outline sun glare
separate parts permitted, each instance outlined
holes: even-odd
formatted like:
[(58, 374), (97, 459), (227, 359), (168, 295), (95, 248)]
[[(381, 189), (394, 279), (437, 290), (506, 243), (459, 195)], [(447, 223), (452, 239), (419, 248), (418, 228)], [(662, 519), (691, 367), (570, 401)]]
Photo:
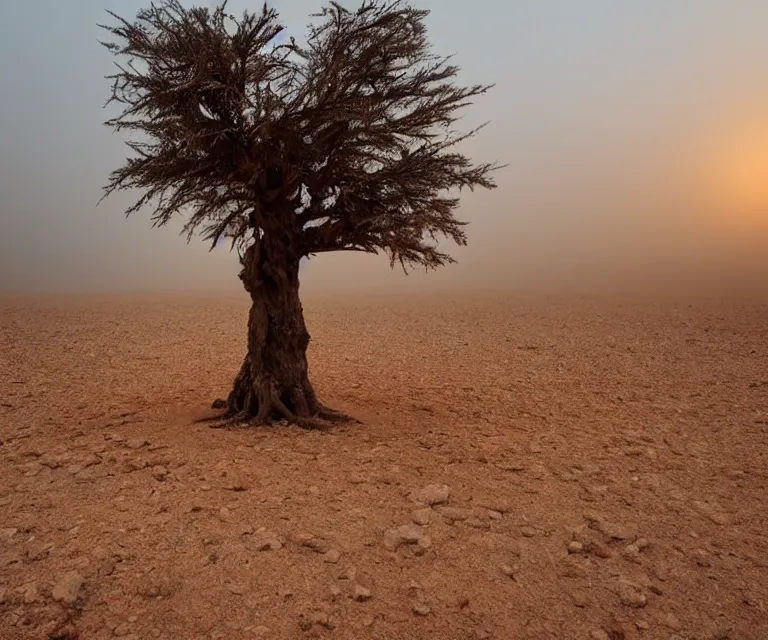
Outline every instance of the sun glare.
[(723, 222), (742, 227), (768, 227), (768, 122), (759, 127), (753, 125), (745, 128), (738, 134), (725, 137), (716, 148), (708, 179), (711, 202)]

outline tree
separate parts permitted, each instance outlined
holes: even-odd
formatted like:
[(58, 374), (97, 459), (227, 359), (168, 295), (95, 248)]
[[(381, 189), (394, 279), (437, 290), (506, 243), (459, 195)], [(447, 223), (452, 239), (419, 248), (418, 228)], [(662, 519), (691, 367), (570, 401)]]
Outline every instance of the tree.
[(313, 17), (305, 44), (278, 40), (283, 29), (276, 12), (265, 4), (260, 13), (228, 14), (225, 2), (216, 8), (184, 8), (178, 0), (164, 0), (138, 12), (132, 22), (109, 12), (117, 23), (104, 27), (114, 38), (104, 44), (118, 59), (109, 103), (120, 105), (121, 114), (105, 123), (116, 131), (128, 131), (131, 157), (111, 175), (104, 194), (135, 188), (142, 194), (126, 214), (150, 206), (154, 225), (163, 225), (178, 215), (187, 215), (184, 230), (190, 239), (197, 232), (213, 244), (226, 237), (241, 259), (240, 279), (251, 298), (247, 353), (226, 403), (227, 416), (260, 424), (280, 417), (309, 428), (347, 417), (320, 404), (309, 380), (306, 352), (310, 340), (299, 297), (299, 262), (302, 257), (333, 251), (387, 252), (393, 266), (436, 268), (454, 260), (435, 246), (439, 235), (465, 246), (464, 223), (454, 217), (461, 188), (496, 187), (490, 177), (497, 164), (474, 164), (454, 148), (479, 129), (460, 134), (453, 129), (458, 111), (491, 86), (456, 86), (457, 66), (431, 53), (424, 20), (428, 13), (401, 1), (367, 2), (352, 12), (333, 1)]

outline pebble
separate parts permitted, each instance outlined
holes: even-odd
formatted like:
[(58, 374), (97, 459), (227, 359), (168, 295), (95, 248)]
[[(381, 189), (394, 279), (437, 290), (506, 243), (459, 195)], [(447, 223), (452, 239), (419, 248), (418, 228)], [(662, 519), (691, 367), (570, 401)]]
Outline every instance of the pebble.
[(648, 540), (645, 538), (639, 538), (635, 543), (640, 552), (648, 548), (650, 544)]
[(331, 564), (335, 564), (339, 562), (341, 557), (341, 553), (335, 549), (331, 549), (325, 554), (324, 558), (324, 562)]
[(612, 557), (612, 553), (609, 547), (601, 542), (593, 542), (591, 545), (591, 552), (599, 558), (607, 559)]
[(230, 522), (232, 514), (230, 510), (226, 507), (221, 507), (218, 515), (219, 519), (223, 522)]
[(327, 554), (330, 550), (330, 546), (326, 540), (319, 538), (312, 537), (308, 540), (303, 541), (301, 544), (305, 547), (310, 549), (317, 553), (322, 554)]
[(428, 616), (431, 612), (430, 607), (423, 603), (416, 603), (412, 605), (412, 609), (413, 613), (419, 616)]
[(433, 506), (448, 502), (450, 494), (450, 488), (446, 485), (432, 484), (423, 488), (417, 495), (417, 500), (428, 505)]
[(627, 606), (635, 608), (641, 608), (646, 606), (647, 602), (647, 598), (639, 586), (627, 580), (620, 580), (619, 584), (618, 593), (621, 603)]
[(626, 546), (622, 552), (622, 555), (628, 560), (637, 562), (640, 554), (640, 550), (636, 544), (631, 544)]
[(163, 481), (168, 475), (168, 470), (164, 467), (160, 465), (153, 467), (151, 473), (152, 477), (159, 481)]
[(38, 586), (36, 582), (30, 582), (23, 585), (19, 590), (22, 595), (25, 604), (31, 604), (36, 602), (40, 600), (40, 594), (39, 596)]
[(283, 546), (281, 542), (276, 538), (268, 537), (256, 543), (256, 550), (261, 552), (266, 551), (277, 551), (281, 550)]
[(0, 538), (8, 541), (15, 536), (18, 532), (18, 528), (2, 528), (0, 531)]
[(493, 510), (488, 510), (487, 514), (489, 518), (493, 519), (494, 520), (500, 520), (503, 518), (503, 514), (501, 512)]
[(501, 569), (504, 574), (509, 577), (513, 579), (515, 578), (515, 567), (505, 564), (506, 565), (502, 565)]
[(364, 602), (371, 599), (372, 595), (370, 590), (358, 584), (354, 586), (353, 599), (359, 602)]
[(575, 592), (571, 594), (571, 600), (575, 607), (580, 608), (584, 608), (588, 606), (588, 599), (585, 594), (579, 592)]
[(649, 630), (650, 628), (650, 624), (645, 621), (640, 620), (636, 622), (636, 626), (638, 630), (645, 631)]
[(590, 636), (591, 640), (610, 640), (608, 633), (603, 630), (597, 630), (592, 632), (591, 632)]
[(147, 440), (140, 438), (135, 438), (127, 441), (125, 445), (127, 448), (135, 450), (140, 449), (146, 445), (151, 444)]
[(674, 631), (679, 631), (682, 629), (682, 625), (679, 620), (675, 614), (670, 612), (663, 616), (661, 621), (665, 626)]
[(448, 524), (452, 524), (458, 521), (465, 521), (472, 516), (472, 510), (448, 507), (440, 509), (440, 514)]
[(584, 546), (579, 542), (575, 541), (571, 541), (568, 545), (567, 549), (569, 554), (578, 554), (583, 552)]
[(69, 572), (62, 577), (54, 586), (52, 592), (54, 600), (66, 604), (70, 605), (75, 603), (81, 595), (81, 591), (84, 584), (84, 578), (79, 574), (75, 572)]
[(427, 508), (415, 510), (411, 513), (411, 518), (414, 523), (418, 525), (424, 526), (429, 524), (431, 517), (431, 509)]
[(521, 534), (525, 537), (531, 538), (535, 536), (536, 535), (536, 531), (533, 527), (527, 526), (523, 526), (520, 530)]
[(431, 547), (431, 540), (420, 527), (414, 524), (406, 524), (394, 529), (387, 530), (384, 534), (383, 544), (388, 550), (393, 551), (403, 544), (410, 545), (417, 544), (423, 549)]

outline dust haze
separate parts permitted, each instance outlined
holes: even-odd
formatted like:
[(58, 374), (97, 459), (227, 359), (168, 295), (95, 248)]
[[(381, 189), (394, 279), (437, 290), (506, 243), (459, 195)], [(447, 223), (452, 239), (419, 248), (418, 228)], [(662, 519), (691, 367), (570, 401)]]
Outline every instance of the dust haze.
[[(679, 288), (707, 291), (762, 290), (768, 280), (768, 203), (759, 184), (768, 184), (768, 149), (757, 142), (768, 128), (768, 97), (763, 80), (768, 72), (768, 43), (759, 27), (768, 20), (768, 4), (743, 0), (735, 7), (716, 1), (633, 0), (617, 5), (606, 0), (504, 3), (488, 0), (477, 3), (416, 2), (434, 11), (428, 19), (436, 52), (456, 54), (463, 83), (496, 83), (495, 89), (468, 109), (461, 126), (468, 128), (489, 120), (488, 128), (465, 146), (474, 160), (509, 163), (497, 176), (498, 190), (464, 194), (459, 216), (468, 222), (469, 247), (451, 251), (459, 263), (429, 274), (391, 270), (386, 256), (339, 254), (314, 257), (302, 269), (304, 295), (483, 290), (613, 290)], [(137, 0), (87, 0), (68, 2), (4, 3), (0, 9), (0, 76), (4, 89), (0, 102), (0, 291), (239, 290), (237, 256), (220, 247), (212, 251), (196, 239), (188, 246), (177, 225), (153, 230), (145, 213), (123, 218), (132, 194), (119, 195), (95, 207), (109, 171), (119, 165), (126, 151), (121, 139), (102, 126), (112, 59), (98, 44), (105, 8), (128, 16), (143, 4)], [(317, 1), (276, 2), (290, 34), (300, 38)], [(750, 180), (720, 180), (720, 175), (748, 175)], [(237, 12), (251, 5), (240, 0), (229, 4)]]

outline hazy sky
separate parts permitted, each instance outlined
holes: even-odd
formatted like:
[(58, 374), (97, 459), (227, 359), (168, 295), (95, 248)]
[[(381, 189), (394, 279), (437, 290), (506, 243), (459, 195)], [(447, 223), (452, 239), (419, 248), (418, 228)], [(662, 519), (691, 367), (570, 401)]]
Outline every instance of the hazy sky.
[[(319, 256), (303, 272), (303, 289), (308, 292), (483, 287), (591, 286), (684, 278), (758, 278), (768, 272), (768, 3), (764, 0), (422, 0), (414, 4), (433, 10), (427, 21), (436, 52), (456, 53), (463, 83), (496, 83), (496, 88), (467, 111), (466, 127), (490, 119), (492, 124), (465, 148), (478, 161), (499, 159), (510, 166), (497, 174), (498, 190), (465, 194), (459, 216), (470, 221), (469, 248), (453, 251), (460, 263), (429, 275), (390, 272), (386, 258), (349, 254)], [(152, 230), (146, 213), (125, 219), (122, 213), (131, 197), (118, 195), (96, 207), (102, 184), (127, 153), (120, 138), (102, 125), (113, 59), (98, 43), (107, 8), (129, 18), (149, 0), (3, 0), (0, 11), (0, 290), (89, 290), (238, 288), (236, 257), (219, 248), (210, 254), (201, 242), (185, 243), (176, 226)], [(274, 1), (292, 35), (301, 38), (310, 14), (320, 6), (317, 0)], [(233, 11), (260, 7), (260, 1), (231, 0)]]

